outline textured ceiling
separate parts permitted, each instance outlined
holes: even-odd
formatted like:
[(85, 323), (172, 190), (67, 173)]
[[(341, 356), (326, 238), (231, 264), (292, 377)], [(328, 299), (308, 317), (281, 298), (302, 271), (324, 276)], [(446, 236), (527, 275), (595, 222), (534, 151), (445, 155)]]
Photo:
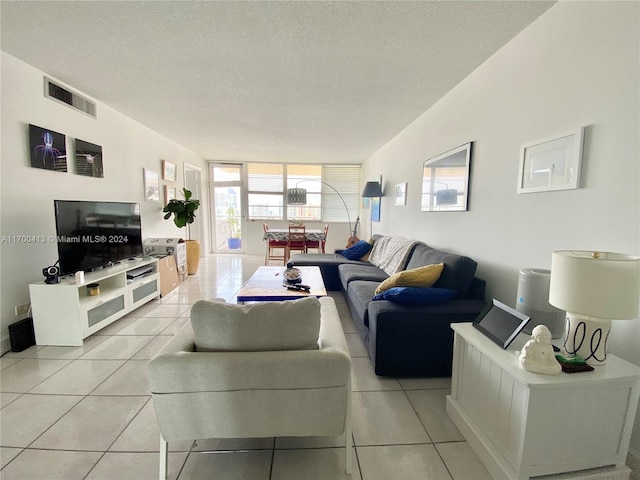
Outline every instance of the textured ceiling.
[(1, 49), (209, 159), (228, 160), (360, 163), (385, 144), (553, 4), (545, 1), (306, 2), (114, 1), (48, 2), (1, 2)]

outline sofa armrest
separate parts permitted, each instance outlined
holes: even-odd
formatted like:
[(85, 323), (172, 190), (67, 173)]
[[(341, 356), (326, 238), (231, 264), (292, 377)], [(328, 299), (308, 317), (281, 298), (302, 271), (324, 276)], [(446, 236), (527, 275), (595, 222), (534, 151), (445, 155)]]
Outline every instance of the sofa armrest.
[(377, 375), (390, 376), (451, 376), (453, 333), (450, 327), (450, 323), (467, 322), (473, 321), (485, 306), (485, 302), (480, 300), (452, 300), (443, 304), (431, 305), (395, 305), (387, 301), (371, 301), (368, 307), (369, 328), (368, 333), (368, 353)]
[(321, 310), (321, 322), (318, 342), (320, 350), (332, 350), (342, 354), (349, 358), (351, 358), (337, 308), (333, 299), (329, 297), (320, 298)]
[(477, 277), (474, 277), (470, 286), (467, 298), (470, 299), (482, 300), (484, 301), (485, 299), (486, 281)]

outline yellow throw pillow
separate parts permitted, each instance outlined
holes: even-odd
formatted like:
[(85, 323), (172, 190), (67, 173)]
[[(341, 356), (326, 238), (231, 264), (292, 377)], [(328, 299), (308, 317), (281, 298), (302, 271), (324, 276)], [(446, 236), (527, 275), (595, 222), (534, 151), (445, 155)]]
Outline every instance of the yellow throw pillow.
[(444, 263), (433, 264), (418, 268), (399, 272), (382, 281), (375, 291), (376, 294), (380, 293), (394, 287), (404, 286), (429, 288), (438, 280), (444, 267)]

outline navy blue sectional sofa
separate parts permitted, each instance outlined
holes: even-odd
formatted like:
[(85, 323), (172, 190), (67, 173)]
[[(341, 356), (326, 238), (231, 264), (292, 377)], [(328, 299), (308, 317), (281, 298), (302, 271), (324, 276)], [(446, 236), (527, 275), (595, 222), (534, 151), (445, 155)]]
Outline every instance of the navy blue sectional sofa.
[[(443, 303), (433, 304), (399, 304), (384, 300), (372, 301), (376, 287), (390, 275), (369, 262), (348, 260), (340, 254), (301, 254), (293, 256), (290, 261), (295, 266), (319, 266), (327, 289), (344, 292), (357, 331), (368, 351), (368, 355), (377, 375), (404, 377), (444, 377), (451, 376), (453, 341), (452, 323), (473, 321), (485, 306), (485, 281), (474, 276), (478, 264), (470, 258), (437, 250), (421, 242), (417, 242), (412, 249), (403, 270), (408, 270), (431, 264), (445, 263), (440, 279), (432, 286), (456, 291), (454, 298)], [(374, 244), (382, 237), (374, 235)]]

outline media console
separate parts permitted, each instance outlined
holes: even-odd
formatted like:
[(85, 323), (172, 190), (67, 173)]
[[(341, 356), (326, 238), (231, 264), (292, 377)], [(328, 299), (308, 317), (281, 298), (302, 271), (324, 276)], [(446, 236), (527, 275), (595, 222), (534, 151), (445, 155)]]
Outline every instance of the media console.
[[(84, 339), (151, 300), (156, 298), (160, 295), (157, 259), (153, 258), (124, 260), (116, 265), (85, 274), (85, 281), (77, 284), (73, 276), (64, 278), (57, 284), (36, 283), (29, 286), (36, 342), (37, 345), (72, 346), (82, 346)], [(99, 294), (94, 296), (88, 295), (87, 284), (99, 283)]]

